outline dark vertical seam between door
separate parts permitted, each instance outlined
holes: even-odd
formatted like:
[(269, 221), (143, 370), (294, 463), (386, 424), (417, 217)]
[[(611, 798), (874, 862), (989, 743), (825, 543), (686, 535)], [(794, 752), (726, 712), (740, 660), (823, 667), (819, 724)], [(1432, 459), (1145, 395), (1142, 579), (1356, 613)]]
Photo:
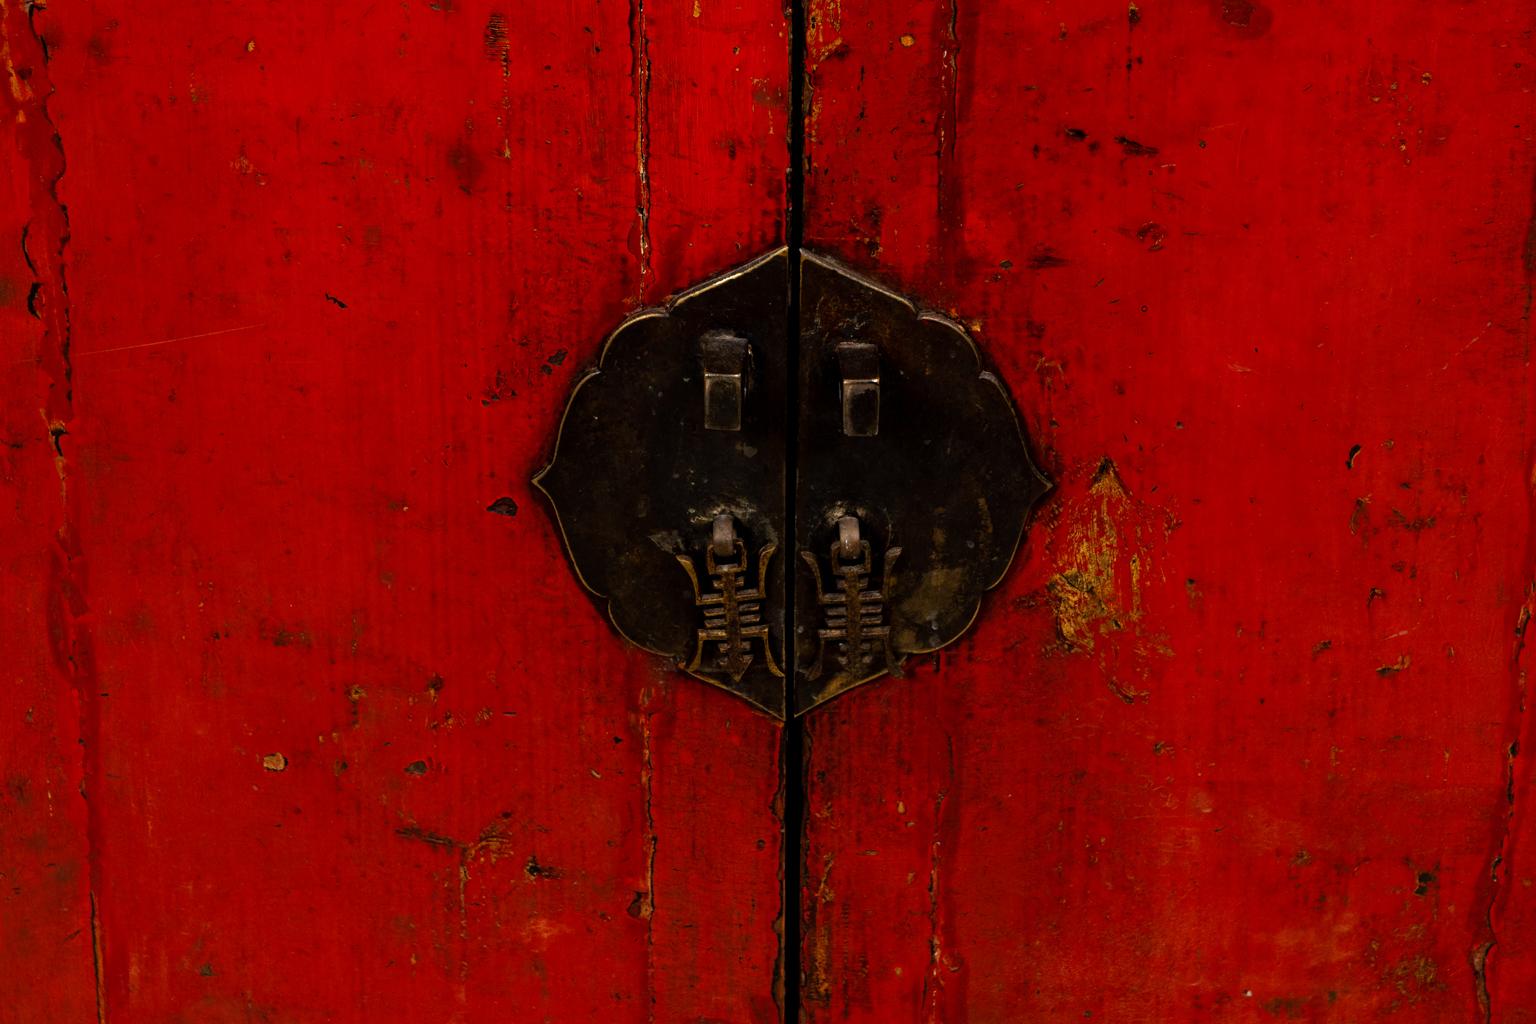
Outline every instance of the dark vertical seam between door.
[(783, 856), (782, 1013), (785, 1024), (800, 1024), (801, 1008), (804, 843), (806, 795), (806, 739), (802, 721), (796, 714), (796, 568), (798, 561), (793, 555), (798, 539), (797, 514), (798, 434), (800, 403), (800, 258), (804, 227), (804, 100), (806, 53), (806, 16), (804, 0), (787, 0), (790, 26), (789, 65), (790, 88), (786, 196), (786, 230), (789, 259), (789, 298), (786, 362), (787, 395), (785, 491), (788, 562), (785, 571), (784, 653), (786, 688), (786, 709), (781, 763), (783, 794)]

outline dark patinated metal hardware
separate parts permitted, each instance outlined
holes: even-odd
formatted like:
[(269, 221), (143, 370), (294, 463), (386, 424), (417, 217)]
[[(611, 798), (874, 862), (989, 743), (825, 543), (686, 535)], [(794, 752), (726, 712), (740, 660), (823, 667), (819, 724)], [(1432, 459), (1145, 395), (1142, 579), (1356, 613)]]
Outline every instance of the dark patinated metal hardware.
[[(1001, 381), (986, 368), (973, 341), (955, 321), (926, 310), (833, 260), (807, 252), (800, 265), (797, 506), (793, 517), (797, 551), (822, 553), (843, 516), (855, 516), (871, 549), (892, 657), (889, 662), (867, 661), (811, 675), (815, 653), (798, 645), (794, 710), (798, 713), (899, 666), (906, 656), (936, 650), (958, 639), (975, 621), (985, 592), (1000, 583), (1021, 541), (1030, 509), (1049, 487), (1029, 456), (1022, 429)], [(877, 438), (847, 434), (840, 399), (845, 374), (840, 349), (852, 337), (878, 351), (880, 418)], [(816, 636), (806, 610), (820, 610), (818, 580), (804, 571), (797, 576), (797, 636)]]
[[(622, 635), (639, 646), (667, 657), (690, 675), (735, 693), (773, 716), (785, 715), (784, 646), (784, 557), (761, 558), (790, 544), (784, 500), (787, 426), (788, 253), (780, 249), (679, 294), (663, 307), (639, 311), (621, 323), (603, 346), (597, 365), (577, 381), (562, 420), (552, 462), (533, 481), (549, 498), (573, 567), (583, 585), (605, 602), (607, 615)], [(740, 613), (741, 589), (754, 591), (759, 621), (749, 624), (753, 659), (719, 662), (714, 646), (701, 649), (700, 631), (713, 631), (707, 616), (717, 606), (704, 601), (727, 586), (710, 571), (705, 552), (715, 551), (719, 517), (728, 515), (733, 535), (748, 553), (744, 564), (717, 555), (715, 565), (737, 565), (744, 570), (732, 578)], [(743, 340), (738, 430), (713, 428), (708, 408), (708, 339), (726, 334)], [(682, 557), (691, 559), (693, 573), (680, 570)]]
[[(778, 250), (628, 318), (606, 342), (598, 366), (577, 382), (561, 425), (552, 462), (534, 481), (548, 495), (577, 575), (588, 589), (605, 599), (609, 616), (624, 637), (673, 659), (682, 671), (737, 694), (776, 717), (803, 712), (848, 689), (901, 669), (904, 658), (952, 643), (972, 625), (986, 591), (1000, 582), (1021, 540), (1030, 508), (1049, 486), (1034, 466), (1009, 398), (963, 329), (825, 257)], [(796, 449), (796, 504), (787, 507), (787, 444)], [(798, 321), (788, 322), (789, 275), (800, 278)], [(795, 587), (795, 622), (786, 634), (787, 585)], [(788, 380), (789, 346), (796, 346), (797, 379)]]
[(874, 345), (862, 342), (842, 341), (835, 347), (841, 374), (841, 398), (844, 435), (875, 437), (879, 432), (880, 394), (879, 358), (877, 349)]
[(819, 684), (827, 677), (843, 679), (847, 688), (895, 669), (898, 662), (892, 646), (890, 625), (885, 606), (895, 564), (902, 549), (888, 546), (881, 556), (881, 569), (877, 578), (872, 547), (862, 536), (860, 521), (854, 516), (841, 516), (836, 523), (837, 537), (829, 547), (824, 563), (811, 551), (800, 552), (816, 583), (817, 601), (821, 611), (814, 657), (803, 674), (810, 684)]
[(760, 654), (772, 675), (783, 676), (773, 658), (771, 634), (762, 607), (765, 596), (763, 585), (778, 545), (765, 543), (757, 553), (755, 574), (747, 547), (735, 534), (732, 517), (722, 514), (714, 519), (711, 543), (705, 551), (705, 569), (712, 589), (703, 590), (693, 557), (684, 553), (676, 556), (693, 585), (695, 604), (702, 612), (703, 623), (696, 633), (696, 648), (692, 660), (685, 666), (688, 672), (708, 678), (720, 673), (737, 686)]
[(749, 351), (746, 339), (729, 331), (715, 330), (704, 333), (700, 343), (704, 385), (705, 429), (720, 431), (737, 431), (741, 429), (744, 382)]

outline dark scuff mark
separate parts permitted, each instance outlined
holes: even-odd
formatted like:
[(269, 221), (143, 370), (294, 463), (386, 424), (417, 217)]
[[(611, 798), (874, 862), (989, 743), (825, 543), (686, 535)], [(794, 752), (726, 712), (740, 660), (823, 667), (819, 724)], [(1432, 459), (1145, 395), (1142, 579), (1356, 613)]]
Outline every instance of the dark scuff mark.
[(1235, 30), (1234, 34), (1244, 38), (1257, 38), (1268, 32), (1273, 20), (1273, 12), (1265, 5), (1254, 0), (1212, 0), (1213, 13), (1226, 25)]
[(1411, 663), (1411, 659), (1409, 655), (1403, 654), (1392, 664), (1379, 666), (1375, 671), (1378, 676), (1386, 676), (1399, 673), (1409, 668)]
[(1063, 130), (1063, 134), (1070, 140), (1077, 141), (1082, 141), (1086, 139), (1088, 134), (1084, 129), (1069, 127)]
[(1160, 152), (1157, 147), (1146, 145), (1138, 141), (1122, 136), (1116, 136), (1114, 141), (1121, 146), (1124, 154), (1129, 157), (1148, 157), (1155, 156)]
[(1362, 449), (1362, 445), (1356, 443), (1350, 449), (1346, 461), (1346, 468), (1352, 470), (1356, 458)]
[(565, 349), (560, 349), (547, 358), (545, 362), (539, 366), (540, 373), (546, 376), (553, 375), (554, 369), (563, 363), (566, 357), (567, 353)]
[(1349, 519), (1349, 530), (1351, 534), (1358, 534), (1361, 526), (1368, 517), (1368, 508), (1370, 501), (1369, 497), (1361, 497), (1356, 499), (1353, 510)]
[(323, 294), (326, 300), (341, 309), (348, 309), (348, 304), (339, 298), (327, 292)]
[(284, 647), (297, 646), (308, 647), (312, 646), (311, 638), (307, 631), (296, 629), (280, 628), (273, 634), (271, 642), (274, 647)]
[(1424, 530), (1433, 528), (1436, 524), (1436, 517), (1432, 516), (1410, 518), (1399, 510), (1394, 508), (1389, 518), (1389, 524), (1394, 527), (1412, 532), (1420, 532)]
[(49, 425), (48, 433), (56, 458), (60, 459), (64, 458), (63, 445), (63, 440), (70, 433), (64, 423), (55, 421)]
[(536, 856), (530, 855), (524, 869), (526, 876), (532, 879), (560, 879), (563, 873), (559, 869), (552, 866), (542, 864), (538, 861)]
[(508, 398), (517, 398), (517, 391), (511, 387), (504, 369), (497, 368), (491, 383), (482, 391), (481, 405), (487, 407)]
[(652, 272), (652, 248), (649, 224), (651, 204), (651, 191), (648, 166), (650, 141), (649, 99), (651, 75), (645, 19), (644, 0), (631, 0), (630, 15), (630, 38), (636, 131), (635, 148), (637, 175), (636, 191), (637, 227), (636, 255), (639, 261), (639, 278), (636, 305), (646, 301)]
[(471, 195), (484, 172), (484, 162), (474, 149), (467, 134), (452, 145), (447, 152), (447, 160), (457, 179), (459, 190), (467, 195)]
[(1068, 265), (1068, 260), (1060, 256), (1051, 248), (1047, 246), (1039, 246), (1033, 251), (1026, 264), (1028, 269), (1037, 271), (1062, 267)]
[(413, 776), (420, 777), (425, 775), (427, 771), (427, 763), (423, 760), (417, 760), (407, 764), (404, 769), (405, 773)]
[(1138, 229), (1136, 236), (1137, 240), (1145, 244), (1148, 252), (1155, 252), (1163, 249), (1166, 239), (1166, 232), (1161, 224), (1154, 222), (1148, 222)]
[[(1523, 251), (1523, 265), (1528, 274), (1536, 274), (1536, 204), (1533, 204), (1533, 211), (1527, 229)], [(1536, 192), (1536, 185), (1533, 185), (1533, 192)]]
[(1270, 1016), (1299, 1020), (1303, 1018), (1306, 1005), (1311, 1000), (1298, 997), (1275, 997), (1262, 1003), (1264, 1009)]
[(518, 512), (518, 506), (512, 497), (503, 496), (492, 502), (485, 510), (491, 513), (514, 518)]
[(1140, 23), (1142, 17), (1139, 9), (1136, 3), (1132, 2), (1128, 6), (1128, 10), (1127, 14), (1129, 27), (1133, 29)]

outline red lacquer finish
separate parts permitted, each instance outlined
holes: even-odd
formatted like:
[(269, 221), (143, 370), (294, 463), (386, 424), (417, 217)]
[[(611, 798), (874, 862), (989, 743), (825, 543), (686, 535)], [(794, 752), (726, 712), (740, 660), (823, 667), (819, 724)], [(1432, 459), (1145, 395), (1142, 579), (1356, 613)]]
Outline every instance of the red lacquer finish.
[[(724, 694), (688, 683), (619, 641), (566, 567), (553, 526), (528, 482), (543, 461), (571, 383), (625, 312), (783, 241), (788, 26), (776, 2), (658, 3), (138, 4), (107, 0), (27, 13), (6, 3), (8, 158), (18, 170), (4, 194), (4, 616), (3, 964), (0, 1021), (86, 1021), (141, 1022), (777, 1020), (780, 729)], [(99, 993), (93, 963), (91, 895), (101, 956)]]
[(87, 807), (80, 795), (88, 754), (79, 742), (90, 712), (90, 696), (77, 682), (90, 660), (89, 644), (79, 627), (84, 601), (77, 585), (78, 539), (67, 511), (73, 496), (60, 459), (71, 402), (66, 353), (69, 326), (60, 238), (68, 229), (53, 190), (64, 164), (47, 117), (48, 78), (39, 72), (45, 47), (24, 7), (9, 0), (0, 4), (0, 50), (6, 57), (7, 88), (0, 93), (1, 165), (11, 169), (0, 198), (0, 331), (0, 1021), (87, 1021), (96, 1013)]
[[(0, 587), (0, 1022), (770, 1022), (780, 1019), (781, 729), (759, 713), (623, 644), (573, 577), (532, 487), (571, 385), (624, 314), (784, 241), (789, 23), (774, 0), (421, 1), (382, 5), (56, 3), (51, 10), (0, 0), (7, 183), (0, 195)], [(1008, 384), (1052, 480), (1015, 567), (963, 642), (822, 707), (806, 719), (801, 1017), (818, 1022), (1536, 1021), (1536, 728), (1526, 710), (1523, 640), (1530, 609), (1533, 27), (1528, 4), (1207, 3), (807, 2), (805, 242), (965, 322)]]
[(1530, 747), (1519, 648), (1531, 575), (1529, 320), (1533, 56), (1529, 5), (1266, 3), (895, 3), (819, 0), (810, 5), (807, 240), (967, 321), (1011, 387), (1055, 490), (1044, 502), (1020, 561), (962, 644), (829, 705), (810, 720), (804, 1002), (811, 1021), (1526, 1021), (1536, 1019)]

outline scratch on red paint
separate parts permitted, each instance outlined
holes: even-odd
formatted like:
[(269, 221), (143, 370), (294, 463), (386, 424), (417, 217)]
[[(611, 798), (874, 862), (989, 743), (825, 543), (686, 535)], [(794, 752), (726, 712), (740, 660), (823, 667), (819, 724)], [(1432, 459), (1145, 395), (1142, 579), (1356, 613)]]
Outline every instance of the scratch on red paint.
[(84, 351), (76, 353), (76, 358), (93, 355), (99, 355), (168, 345), (186, 341), (196, 340), (263, 328), (266, 324), (249, 324), (240, 326), (177, 336), (160, 340)]

